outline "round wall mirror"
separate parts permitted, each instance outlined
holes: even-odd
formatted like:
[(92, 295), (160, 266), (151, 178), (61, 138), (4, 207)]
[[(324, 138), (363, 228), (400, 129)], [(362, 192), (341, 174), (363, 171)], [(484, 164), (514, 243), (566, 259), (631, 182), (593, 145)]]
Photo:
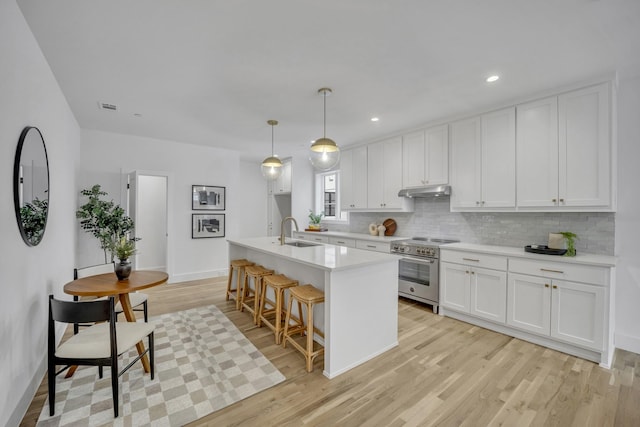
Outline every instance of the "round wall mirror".
[(21, 133), (16, 152), (14, 167), (14, 202), (17, 221), (22, 237), (26, 244), (30, 246), (37, 246), (43, 238), (48, 215), (49, 191), (49, 178), (48, 159), (45, 145), (41, 132), (35, 127), (26, 127)]

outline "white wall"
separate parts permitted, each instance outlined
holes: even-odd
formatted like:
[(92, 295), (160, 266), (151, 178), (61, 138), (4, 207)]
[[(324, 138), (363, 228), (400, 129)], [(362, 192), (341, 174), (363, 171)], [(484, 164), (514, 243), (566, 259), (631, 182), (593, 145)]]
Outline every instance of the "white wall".
[[(95, 184), (101, 184), (115, 201), (122, 200), (121, 175), (136, 170), (170, 173), (168, 198), (169, 212), (169, 261), (168, 270), (171, 282), (184, 281), (227, 274), (228, 264), (227, 243), (225, 238), (191, 239), (191, 214), (201, 212), (191, 210), (191, 185), (212, 185), (226, 187), (226, 205), (225, 216), (227, 238), (244, 236), (250, 234), (264, 235), (266, 211), (266, 185), (260, 174), (259, 166), (241, 161), (237, 152), (169, 141), (90, 130), (82, 130), (81, 167), (78, 189), (87, 188)], [(78, 256), (79, 265), (103, 262), (95, 239), (83, 232), (79, 242), (79, 248), (85, 248), (88, 238), (95, 247), (80, 250)]]
[(615, 346), (640, 354), (640, 192), (637, 185), (640, 180), (640, 169), (638, 165), (640, 158), (640, 81), (640, 72), (633, 75), (620, 77), (618, 92), (618, 209), (616, 216), (616, 254), (618, 257), (617, 278)]
[[(18, 425), (45, 373), (48, 311), (48, 293), (63, 296), (62, 286), (72, 279), (75, 240), (77, 227), (75, 221), (75, 178), (80, 142), (80, 130), (48, 65), (15, 2), (10, 0), (1, 0), (0, 5), (0, 190), (0, 220), (2, 235), (0, 239), (0, 282), (2, 289), (0, 306), (0, 425)], [(13, 163), (19, 136), (24, 126), (35, 126), (40, 129), (46, 145), (50, 170), (50, 209), (46, 230), (41, 243), (35, 247), (29, 247), (23, 242), (16, 223), (13, 202)]]

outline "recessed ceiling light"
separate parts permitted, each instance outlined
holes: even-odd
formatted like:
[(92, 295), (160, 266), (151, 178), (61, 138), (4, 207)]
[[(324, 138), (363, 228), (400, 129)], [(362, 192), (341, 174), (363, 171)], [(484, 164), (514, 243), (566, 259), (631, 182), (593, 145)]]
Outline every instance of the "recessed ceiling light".
[(379, 120), (379, 118), (377, 117), (372, 117), (371, 120), (373, 122), (378, 122)]
[(492, 75), (486, 79), (486, 83), (487, 82), (491, 83), (496, 81), (499, 80), (500, 77), (497, 75)]

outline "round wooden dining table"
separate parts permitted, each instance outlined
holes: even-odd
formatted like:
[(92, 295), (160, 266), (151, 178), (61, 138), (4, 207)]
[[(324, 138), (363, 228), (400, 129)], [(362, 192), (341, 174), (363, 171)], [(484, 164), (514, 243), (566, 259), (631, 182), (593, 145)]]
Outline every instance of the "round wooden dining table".
[[(130, 302), (129, 293), (163, 284), (168, 281), (168, 274), (160, 271), (133, 270), (127, 280), (119, 281), (114, 273), (109, 273), (85, 277), (83, 278), (74, 280), (64, 285), (63, 289), (65, 293), (76, 296), (88, 296), (97, 297), (117, 295), (121, 303), (124, 314), (128, 322), (136, 322), (136, 317)], [(141, 360), (146, 373), (150, 372), (150, 365), (146, 353)], [(143, 342), (139, 342), (136, 346), (139, 354), (141, 354), (145, 351)]]

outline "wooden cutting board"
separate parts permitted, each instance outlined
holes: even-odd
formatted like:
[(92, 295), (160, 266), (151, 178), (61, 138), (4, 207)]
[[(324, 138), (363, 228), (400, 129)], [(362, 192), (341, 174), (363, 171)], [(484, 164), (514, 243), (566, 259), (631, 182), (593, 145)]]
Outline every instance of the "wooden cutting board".
[(384, 225), (386, 229), (384, 235), (387, 236), (393, 236), (397, 228), (397, 226), (396, 221), (390, 218), (383, 221), (382, 225)]

